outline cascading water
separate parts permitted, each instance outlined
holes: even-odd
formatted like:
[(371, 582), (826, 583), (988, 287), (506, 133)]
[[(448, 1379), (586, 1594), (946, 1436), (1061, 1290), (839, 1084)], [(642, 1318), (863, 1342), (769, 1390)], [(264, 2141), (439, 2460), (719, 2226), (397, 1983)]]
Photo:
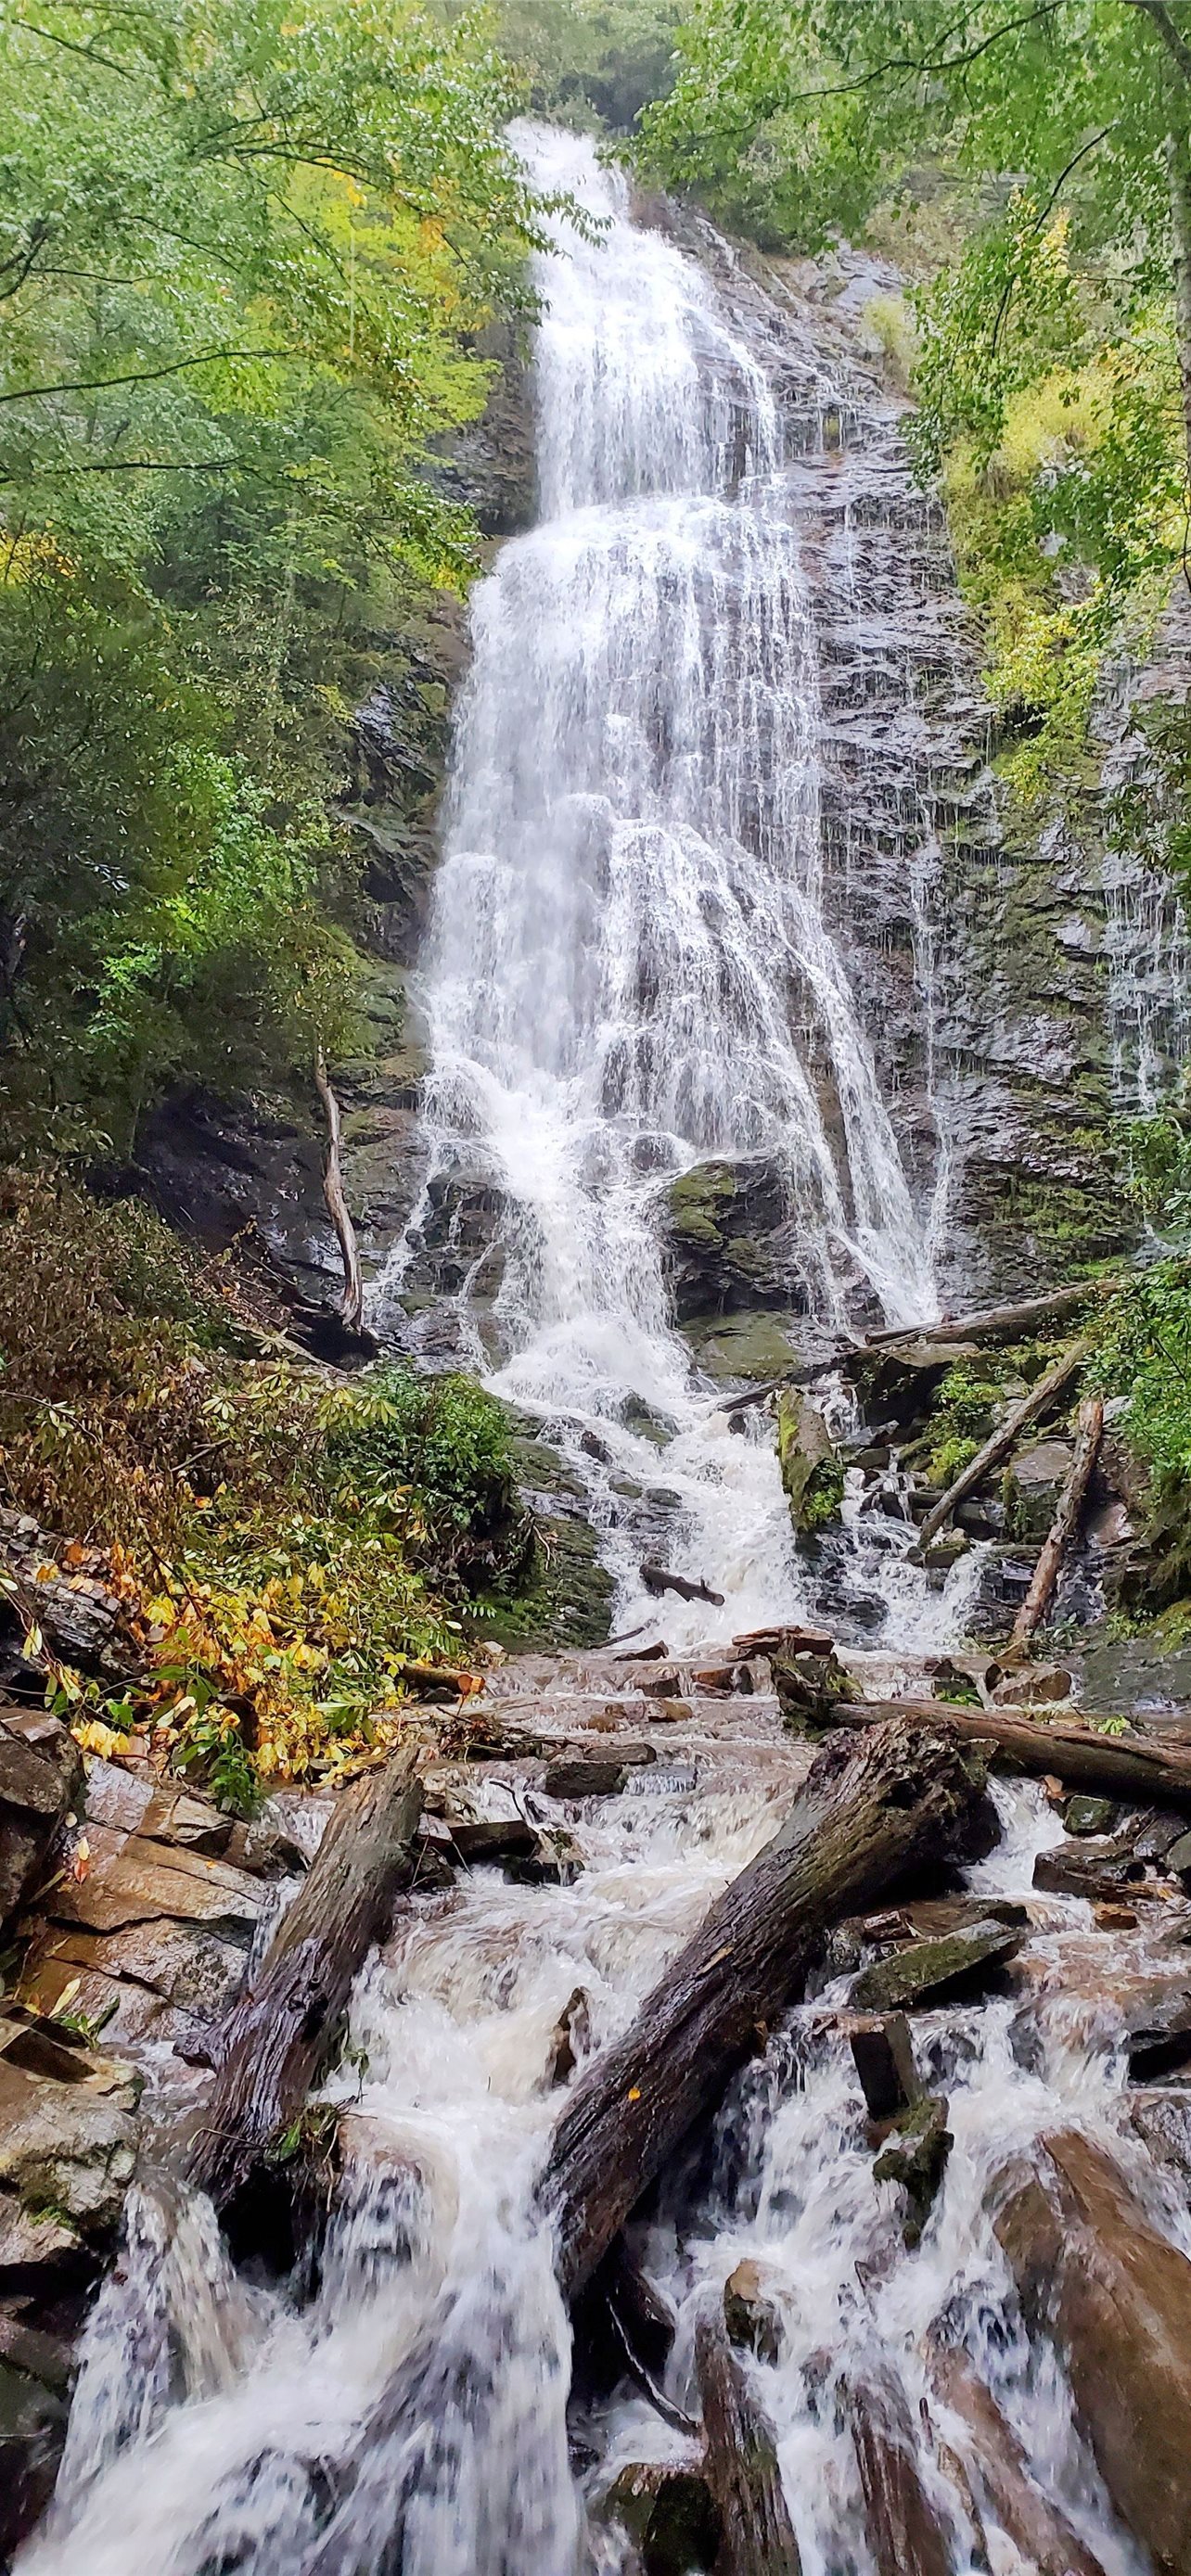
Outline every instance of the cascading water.
[[(544, 525), (507, 549), (482, 595), (427, 982), (438, 1170), (478, 1153), (503, 1215), (497, 1384), (600, 1446), (609, 1479), (658, 1456), (632, 1429), (633, 1405), (665, 1418), (667, 1478), (682, 1502), (686, 1562), (719, 1578), (729, 1627), (796, 1606), (798, 1580), (771, 1449), (726, 1433), (669, 1326), (655, 1205), (665, 1181), (706, 1155), (765, 1155), (782, 1171), (805, 1295), (830, 1322), (859, 1278), (893, 1315), (930, 1312), (929, 1220), (910, 1189), (826, 906), (816, 801), (816, 667), (769, 386), (691, 261), (627, 222), (622, 190), (573, 139), (531, 137), (536, 167), (607, 219), (596, 238), (560, 236), (538, 356)], [(147, 2183), (88, 2329), (60, 2492), (20, 2576), (627, 2576), (631, 2544), (598, 2509), (621, 2465), (668, 2458), (698, 2467), (699, 2448), (624, 2388), (567, 2420), (571, 2343), (532, 2186), (560, 2100), (557, 2028), (581, 1990), (590, 2050), (616, 2035), (725, 1884), (766, 1842), (807, 1763), (763, 1692), (718, 1704), (694, 1690), (678, 1768), (566, 1818), (585, 1865), (573, 1885), (529, 1889), (477, 1868), (442, 1895), (414, 1896), (355, 1992), (350, 2048), (327, 2093), (340, 2106), (344, 2164), (315, 2283), (246, 2284), (203, 2201)], [(668, 2398), (690, 2410), (694, 2332), (742, 2255), (758, 2262), (781, 2329), (777, 2358), (750, 2363), (773, 2425), (805, 2576), (877, 2576), (853, 2430), (861, 2393), (911, 2455), (949, 2576), (1030, 2576), (928, 2364), (939, 2337), (967, 2352), (1014, 2430), (1024, 2468), (1109, 2576), (1143, 2576), (1082, 2441), (1056, 2353), (1026, 2337), (990, 2214), (1006, 2160), (1058, 2126), (1089, 2133), (1126, 2169), (1156, 2231), (1191, 2254), (1189, 2220), (1127, 2123), (1118, 2027), (1089, 1906), (1032, 1893), (1033, 1858), (1059, 1831), (1039, 1790), (999, 1791), (1005, 1838), (970, 1878), (983, 1902), (1021, 1899), (1027, 1943), (1000, 1996), (915, 2016), (921, 2072), (947, 2097), (955, 2148), (919, 2247), (906, 2249), (897, 2185), (878, 2183), (841, 2015), (851, 1980), (833, 1974), (774, 2031), (725, 2104), (702, 2179), (672, 2177), (637, 2249), (678, 2313)], [(537, 1723), (567, 1735), (648, 1722), (647, 1680), (607, 1658), (523, 1674)], [(1113, 1948), (1118, 1980), (1177, 1996), (1187, 1958), (1158, 1905)], [(923, 1607), (904, 1568), (891, 1644), (910, 1650)], [(502, 1794), (556, 1825), (553, 1803), (519, 1779)], [(821, 1106), (824, 1067), (837, 1088), (844, 1153)]]
[[(670, 1563), (728, 1595), (736, 1627), (798, 1607), (801, 1588), (769, 1441), (733, 1438), (670, 1323), (660, 1234), (667, 1187), (697, 1162), (753, 1159), (773, 1176), (788, 1244), (790, 1299), (828, 1327), (843, 1324), (848, 1286), (866, 1288), (892, 1320), (921, 1321), (937, 1313), (929, 1211), (916, 1206), (844, 959), (828, 927), (819, 803), (819, 715), (810, 606), (772, 387), (693, 259), (628, 219), (626, 189), (583, 140), (530, 128), (524, 145), (540, 183), (573, 192), (597, 223), (590, 239), (560, 219), (555, 253), (540, 263), (543, 306), (535, 365), (542, 523), (505, 547), (473, 606), (473, 671), (464, 697), (423, 989), (433, 1057), (423, 1116), (433, 1141), (427, 1196), (456, 1169), (478, 1173), (497, 1204), (503, 1272), (490, 1319), (498, 1350), (486, 1352), (470, 1280), (459, 1301), (474, 1360), (498, 1360), (495, 1389), (552, 1420), (583, 1467), (629, 1619), (640, 1606), (633, 1525), (612, 1503), (614, 1481), (658, 1484), (659, 1459), (640, 1432), (641, 1409), (669, 1435), (663, 1477), (680, 1511), (667, 1536)], [(382, 1313), (398, 1293), (421, 1210), (378, 1298)]]

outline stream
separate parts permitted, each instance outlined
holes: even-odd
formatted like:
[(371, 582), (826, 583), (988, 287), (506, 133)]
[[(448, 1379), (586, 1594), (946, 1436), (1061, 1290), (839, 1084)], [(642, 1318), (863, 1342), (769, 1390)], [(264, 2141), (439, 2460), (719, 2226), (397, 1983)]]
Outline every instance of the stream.
[[(556, 2031), (578, 1994), (577, 2059), (617, 2035), (716, 1896), (768, 1840), (810, 1762), (764, 1684), (726, 1698), (699, 1689), (695, 1649), (811, 1608), (765, 1420), (736, 1429), (672, 1323), (657, 1208), (676, 1177), (710, 1157), (762, 1155), (782, 1176), (792, 1301), (825, 1341), (863, 1301), (893, 1321), (935, 1318), (949, 1151), (940, 1120), (930, 1170), (910, 1166), (822, 854), (815, 638), (772, 378), (696, 260), (631, 217), (625, 187), (583, 139), (527, 127), (522, 145), (542, 183), (574, 192), (596, 220), (583, 236), (558, 219), (535, 355), (541, 519), (504, 548), (478, 593), (435, 910), (420, 974), (433, 1058), (426, 1105), (433, 1182), (479, 1162), (498, 1208), (498, 1284), (458, 1292), (463, 1341), (490, 1386), (545, 1423), (581, 1475), (629, 1630), (648, 1620), (683, 1662), (683, 1713), (623, 1794), (562, 1808), (497, 1763), (478, 1796), (572, 1832), (585, 1866), (570, 1885), (527, 1888), (484, 1866), (410, 1902), (356, 1988), (345, 2060), (325, 2090), (343, 2111), (344, 2170), (317, 2267), (286, 2285), (235, 2271), (209, 2208), (148, 2179), (133, 2197), (126, 2250), (91, 2314), (57, 2498), (18, 2564), (27, 2576), (632, 2576), (642, 2563), (601, 2502), (623, 2468), (701, 2455), (641, 2394), (572, 2383), (571, 2334), (531, 2192), (561, 2098)], [(1049, 2131), (1074, 2127), (1108, 2147), (1161, 2235), (1191, 2254), (1186, 2196), (1130, 2124), (1118, 1994), (1186, 1986), (1179, 1908), (1147, 1901), (1109, 1947), (1088, 1903), (1035, 1891), (1033, 1862), (1063, 1831), (1040, 1787), (997, 1787), (1001, 1842), (967, 1874), (973, 1896), (1023, 1907), (1024, 1947), (990, 1992), (914, 2013), (919, 2072), (947, 2100), (954, 2146), (920, 2245), (904, 2244), (900, 2187), (875, 2181), (864, 2103), (843, 2027), (852, 1969), (835, 1957), (733, 2085), (703, 2152), (680, 2159), (635, 2227), (634, 2250), (677, 2314), (666, 2395), (692, 2411), (694, 2330), (742, 2259), (754, 2260), (779, 2326), (777, 2355), (748, 2365), (773, 2426), (805, 2576), (878, 2576), (850, 2415), (856, 2384), (893, 2388), (950, 2576), (1030, 2576), (926, 2367), (932, 2331), (967, 2351), (1018, 2437), (1029, 2471), (1110, 2576), (1146, 2576), (1081, 2437), (1055, 2348), (1027, 2335), (992, 2219), (998, 2176)], [(885, 1605), (873, 1685), (961, 1634), (974, 1556), (938, 1589), (909, 1561), (913, 1529), (851, 1503), (844, 1517), (857, 1582)], [(508, 1661), (489, 1697), (567, 1744), (653, 1725), (646, 1675), (610, 1655)], [(650, 1601), (640, 1586), (641, 1528), (624, 1498), (665, 1481), (669, 1564), (724, 1594), (723, 1607)], [(376, 1296), (379, 1319), (399, 1300), (408, 1240)]]

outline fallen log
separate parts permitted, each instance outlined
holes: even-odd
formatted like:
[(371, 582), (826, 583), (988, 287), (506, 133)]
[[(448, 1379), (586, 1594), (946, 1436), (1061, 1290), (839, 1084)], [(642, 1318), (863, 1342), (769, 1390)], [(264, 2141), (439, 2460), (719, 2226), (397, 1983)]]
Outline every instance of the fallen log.
[(623, 2036), (581, 2072), (558, 2124), (538, 2195), (556, 2230), (558, 2274), (565, 2294), (572, 2301), (612, 2245), (633, 2206), (692, 2127), (713, 2112), (733, 2072), (762, 2041), (770, 2023), (797, 1992), (823, 1934), (840, 1916), (863, 1910), (919, 1860), (939, 1861), (977, 1817), (983, 1792), (983, 1765), (966, 1762), (946, 1721), (937, 1715), (929, 1731), (895, 1718), (848, 1751), (838, 1736), (821, 1751), (780, 1833), (732, 1883), (647, 1998)]
[(904, 2393), (890, 2371), (851, 2387), (846, 2392), (865, 2505), (869, 2545), (880, 2576), (950, 2576), (952, 2555), (924, 2487), (918, 2464), (918, 2441)]
[(1075, 1789), (1148, 1804), (1191, 1810), (1191, 1747), (1160, 1740), (1127, 1742), (1119, 1738), (1101, 1736), (1074, 1723), (1037, 1725), (1015, 1714), (990, 1708), (974, 1711), (933, 1703), (838, 1701), (831, 1702), (822, 1722), (833, 1731), (872, 1728), (899, 1716), (910, 1726), (937, 1727), (942, 1721), (962, 1743), (991, 1748), (1000, 1765), (1040, 1777), (1053, 1775)]
[(942, 2400), (964, 2424), (970, 2436), (974, 2466), (985, 2503), (1014, 2546), (1041, 2576), (1106, 2576), (1100, 2561), (1092, 2556), (1061, 2509), (1033, 2481), (1023, 2447), (967, 2353), (931, 2337), (926, 2355), (931, 2378)]
[(933, 1507), (920, 1527), (919, 1546), (925, 1550), (954, 1510), (1009, 1455), (1021, 1432), (1047, 1410), (1080, 1368), (1090, 1347), (1086, 1336), (1068, 1346), (1028, 1393), (1010, 1412), (975, 1457)]
[(340, 1248), (344, 1280), (341, 1314), (343, 1324), (350, 1330), (357, 1330), (363, 1322), (364, 1292), (357, 1240), (343, 1185), (341, 1164), (342, 1122), (338, 1100), (330, 1081), (321, 1044), (315, 1056), (314, 1081), (326, 1121), (327, 1135), (323, 1167), (323, 1196)]
[(1010, 2264), (1027, 2321), (1052, 2336), (1063, 2356), (1079, 2419), (1116, 2508), (1159, 2576), (1191, 2576), (1191, 2261), (1153, 2226), (1112, 2157), (1086, 2137), (1064, 2132), (1046, 2137), (1035, 2160), (1004, 2175), (995, 2229)]
[(1071, 1465), (1052, 1524), (1038, 1558), (1027, 1596), (1016, 1617), (1010, 1643), (1011, 1651), (1026, 1648), (1049, 1608), (1067, 1548), (1076, 1536), (1103, 1432), (1104, 1406), (1101, 1396), (1088, 1397), (1080, 1407), (1077, 1438)]
[(721, 2319), (702, 2319), (696, 2331), (696, 2368), (704, 2416), (707, 2479), (720, 2517), (721, 2545), (717, 2563), (718, 2576), (801, 2576), (801, 2560), (783, 2489), (773, 2429), (753, 2393)]
[(658, 1597), (669, 1591), (686, 1601), (700, 1601), (715, 1606), (722, 1606), (725, 1596), (713, 1590), (704, 1579), (693, 1581), (670, 1572), (652, 1563), (647, 1563), (640, 1566), (640, 1576), (646, 1590), (652, 1597)]
[(1014, 1340), (1026, 1336), (1036, 1325), (1052, 1322), (1076, 1312), (1093, 1299), (1115, 1293), (1123, 1283), (1118, 1276), (1100, 1280), (1086, 1281), (1030, 1299), (988, 1310), (960, 1320), (948, 1318), (936, 1323), (881, 1328), (865, 1336), (865, 1349), (884, 1348), (926, 1337), (934, 1344), (969, 1340)]
[(216, 2081), (184, 2160), (187, 2178), (225, 2210), (258, 2171), (270, 2148), (301, 2112), (311, 2085), (326, 2064), (339, 2033), (353, 1982), (370, 1948), (386, 1932), (398, 1892), (412, 1881), (418, 1862), (417, 1830), (422, 1810), (422, 1788), (415, 1776), (416, 1749), (410, 1748), (358, 1779), (339, 1799), (306, 1877), (275, 1932), (257, 1975), (215, 2036)]

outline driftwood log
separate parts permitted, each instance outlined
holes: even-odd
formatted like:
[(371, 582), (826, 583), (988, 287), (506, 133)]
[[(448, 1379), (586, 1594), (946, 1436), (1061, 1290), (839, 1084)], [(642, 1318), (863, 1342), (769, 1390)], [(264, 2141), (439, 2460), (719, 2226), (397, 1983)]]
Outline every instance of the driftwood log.
[(1000, 1766), (1039, 1776), (1055, 1776), (1076, 1789), (1143, 1804), (1191, 1809), (1191, 1748), (1166, 1741), (1127, 1741), (1098, 1735), (1089, 1728), (1072, 1723), (1035, 1724), (1014, 1712), (992, 1708), (977, 1711), (935, 1703), (839, 1701), (828, 1706), (821, 1722), (832, 1729), (871, 1729), (900, 1716), (909, 1727), (937, 1728), (942, 1718), (961, 1743), (992, 1748)]
[(344, 1189), (341, 1168), (342, 1122), (338, 1099), (331, 1085), (321, 1046), (315, 1058), (314, 1079), (326, 1122), (327, 1134), (323, 1168), (323, 1196), (340, 1248), (344, 1277), (342, 1321), (351, 1330), (357, 1330), (363, 1322), (364, 1292), (357, 1240)]
[(645, 1589), (653, 1598), (670, 1592), (688, 1602), (699, 1601), (715, 1606), (723, 1606), (724, 1596), (710, 1588), (705, 1579), (689, 1580), (652, 1563), (643, 1563), (640, 1568), (640, 1576)]
[(801, 2576), (801, 2560), (784, 2493), (772, 2426), (751, 2390), (744, 2368), (730, 2344), (722, 2317), (701, 2320), (696, 2331), (696, 2368), (704, 2418), (707, 2480), (719, 2515), (721, 2540), (716, 2576)]
[(963, 1319), (952, 1319), (911, 1327), (892, 1325), (867, 1334), (865, 1349), (883, 1348), (925, 1339), (932, 1344), (950, 1344), (969, 1340), (1010, 1341), (1029, 1335), (1036, 1326), (1053, 1322), (1077, 1312), (1094, 1299), (1115, 1293), (1123, 1282), (1115, 1276), (1094, 1281), (1085, 1281), (1023, 1301), (983, 1311)]
[(188, 2178), (225, 2209), (257, 2172), (271, 2145), (295, 2121), (336, 2042), (355, 1978), (370, 1948), (387, 1930), (397, 1895), (414, 1877), (422, 1796), (412, 1747), (358, 1779), (339, 1799), (309, 1871), (273, 1936), (258, 1973), (215, 2037), (217, 2077), (185, 2160)]
[(1022, 1431), (1046, 1412), (1081, 1367), (1090, 1346), (1085, 1337), (1068, 1346), (1022, 1400), (1010, 1412), (975, 1457), (929, 1512), (920, 1529), (920, 1546), (927, 1547), (961, 1501), (974, 1491), (1008, 1456)]
[(837, 1737), (819, 1755), (781, 1831), (728, 1888), (641, 2006), (628, 2031), (581, 2074), (558, 2124), (540, 2188), (541, 2204), (556, 2226), (558, 2275), (566, 2297), (573, 2300), (608, 2252), (635, 2203), (694, 2125), (712, 2114), (737, 2067), (763, 2042), (769, 2025), (798, 1991), (819, 1940), (840, 1916), (863, 1909), (919, 1860), (938, 1861), (976, 1819), (983, 1786), (983, 1766), (965, 1760), (953, 1733), (938, 1715), (929, 1730), (894, 1716), (849, 1751)]
[(1052, 1525), (1038, 1557), (1027, 1596), (1018, 1613), (1012, 1633), (1011, 1648), (1026, 1648), (1049, 1608), (1065, 1554), (1077, 1534), (1088, 1489), (1100, 1447), (1104, 1421), (1103, 1398), (1092, 1395), (1081, 1404), (1074, 1453)]

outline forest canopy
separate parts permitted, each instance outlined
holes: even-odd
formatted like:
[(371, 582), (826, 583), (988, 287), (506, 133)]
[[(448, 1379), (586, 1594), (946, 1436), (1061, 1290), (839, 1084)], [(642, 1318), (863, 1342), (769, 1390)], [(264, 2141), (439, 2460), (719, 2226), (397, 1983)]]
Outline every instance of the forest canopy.
[[(1002, 717), (1012, 780), (1031, 797), (1076, 771), (1105, 655), (1144, 652), (1187, 555), (1191, 339), (1191, 19), (1180, 0), (980, 0), (958, 12), (949, 0), (695, 0), (679, 32), (680, 71), (670, 94), (645, 115), (645, 147), (654, 169), (775, 250), (817, 251), (834, 236), (879, 241), (916, 279), (908, 320), (922, 470), (943, 473), (963, 581), (989, 632), (991, 693)], [(1165, 747), (1181, 773), (1187, 747), (1176, 738)]]
[(353, 0), (153, 0), (146, 7), (16, 0), (0, 30), (0, 1059), (10, 1116), (40, 1117), (53, 1142), (130, 1147), (142, 1105), (175, 1077), (233, 1079), (265, 1050), (285, 1064), (341, 1039), (352, 1010), (351, 861), (328, 816), (327, 787), (352, 689), (356, 646), (412, 588), (465, 579), (474, 531), (423, 470), (429, 442), (483, 410), (490, 373), (476, 340), (490, 314), (521, 309), (535, 215), (504, 128), (522, 93), (478, 18), (445, 29), (414, 6)]

